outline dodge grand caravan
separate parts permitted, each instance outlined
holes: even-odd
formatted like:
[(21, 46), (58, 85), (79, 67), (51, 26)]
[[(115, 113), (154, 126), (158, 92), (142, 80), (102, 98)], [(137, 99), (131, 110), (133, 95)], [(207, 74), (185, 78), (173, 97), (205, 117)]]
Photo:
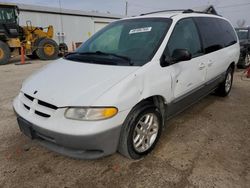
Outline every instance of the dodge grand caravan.
[(212, 92), (224, 97), (230, 93), (235, 66), (239, 58), (240, 48), (237, 36), (231, 24), (225, 19), (217, 15), (198, 13), (190, 11), (173, 11), (153, 13), (120, 20), (112, 23), (94, 35), (74, 52), (48, 65), (28, 78), (23, 84), (20, 93), (15, 99), (13, 104), (20, 129), (24, 134), (32, 139), (37, 139), (43, 145), (51, 150), (76, 158), (87, 159), (99, 158), (117, 152), (129, 158), (138, 159), (152, 151), (160, 137), (165, 121), (207, 95)]

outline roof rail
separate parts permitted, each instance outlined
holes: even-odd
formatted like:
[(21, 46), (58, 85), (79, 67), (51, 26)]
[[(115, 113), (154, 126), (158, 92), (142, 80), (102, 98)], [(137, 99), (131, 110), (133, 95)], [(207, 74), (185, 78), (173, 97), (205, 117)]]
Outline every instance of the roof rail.
[(175, 9), (173, 10), (163, 10), (151, 12), (140, 14), (140, 16), (148, 15), (157, 13), (170, 12), (182, 12), (186, 10), (184, 9)]
[(148, 15), (153, 14), (167, 12), (174, 12), (189, 13), (196, 13), (207, 14), (211, 14), (218, 15), (218, 14), (214, 7), (212, 6), (207, 7), (205, 10), (199, 11), (198, 11), (191, 9), (184, 9), (168, 10), (163, 10), (151, 12), (142, 14), (140, 16)]

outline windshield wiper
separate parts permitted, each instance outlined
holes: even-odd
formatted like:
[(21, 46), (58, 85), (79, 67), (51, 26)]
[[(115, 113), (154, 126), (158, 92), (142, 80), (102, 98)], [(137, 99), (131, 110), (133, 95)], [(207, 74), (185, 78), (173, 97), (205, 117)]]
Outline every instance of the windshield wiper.
[(125, 60), (127, 62), (128, 62), (129, 65), (133, 65), (133, 63), (132, 63), (130, 58), (125, 56), (118, 55), (114, 53), (108, 53), (100, 51), (95, 51), (97, 52), (77, 52), (74, 54), (85, 55), (100, 55), (107, 56), (111, 56)]

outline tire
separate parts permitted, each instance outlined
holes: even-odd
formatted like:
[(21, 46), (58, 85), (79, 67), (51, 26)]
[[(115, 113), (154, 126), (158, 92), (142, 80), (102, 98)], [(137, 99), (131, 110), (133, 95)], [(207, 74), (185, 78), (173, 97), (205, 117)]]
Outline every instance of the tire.
[(216, 94), (217, 95), (223, 97), (229, 96), (228, 95), (230, 92), (232, 87), (233, 79), (233, 74), (234, 72), (232, 68), (230, 67), (227, 71), (224, 81), (219, 85), (215, 92)]
[[(123, 125), (121, 132), (118, 150), (122, 155), (128, 158), (135, 159), (139, 159), (143, 157), (152, 151), (159, 139), (162, 131), (163, 123), (161, 114), (159, 110), (151, 103), (147, 102), (143, 102), (138, 105), (130, 112)], [(152, 126), (151, 129), (144, 129), (148, 127), (152, 117), (153, 117), (153, 121), (155, 126)], [(149, 115), (148, 123), (142, 125), (142, 122), (146, 122)], [(142, 145), (146, 143), (148, 144), (143, 148)], [(153, 142), (151, 143), (149, 142), (149, 138)], [(152, 134), (152, 136), (147, 138), (146, 137)]]
[(44, 38), (44, 39), (40, 41), (38, 45), (38, 50), (37, 48), (36, 53), (39, 58), (39, 59), (44, 60), (52, 60), (58, 58), (59, 50), (59, 48), (57, 44), (54, 40), (46, 38)]
[(68, 47), (66, 43), (60, 43), (59, 46), (59, 56), (62, 57), (66, 54), (68, 53)]
[(244, 53), (244, 58), (239, 60), (239, 63), (237, 64), (237, 68), (241, 69), (245, 69), (249, 67), (250, 65), (250, 55), (249, 50), (248, 53), (247, 51), (245, 55)]
[(244, 59), (244, 61), (242, 65), (242, 69), (243, 67), (244, 69), (250, 66), (250, 54), (248, 53), (247, 53)]
[(8, 63), (11, 56), (11, 54), (9, 46), (5, 43), (1, 41), (0, 42), (0, 65), (3, 65)]
[(32, 54), (28, 55), (26, 55), (28, 58), (33, 59), (38, 59), (39, 58), (37, 54), (37, 52), (38, 46), (41, 40), (46, 39), (44, 37), (36, 39), (33, 45), (33, 49), (32, 47), (33, 51)]

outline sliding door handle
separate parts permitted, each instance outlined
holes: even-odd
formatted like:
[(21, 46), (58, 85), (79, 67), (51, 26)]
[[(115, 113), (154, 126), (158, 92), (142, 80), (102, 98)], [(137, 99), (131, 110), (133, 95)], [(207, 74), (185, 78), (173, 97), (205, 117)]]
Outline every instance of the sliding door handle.
[(207, 67), (206, 66), (204, 63), (200, 63), (199, 66), (199, 70), (202, 70)]

